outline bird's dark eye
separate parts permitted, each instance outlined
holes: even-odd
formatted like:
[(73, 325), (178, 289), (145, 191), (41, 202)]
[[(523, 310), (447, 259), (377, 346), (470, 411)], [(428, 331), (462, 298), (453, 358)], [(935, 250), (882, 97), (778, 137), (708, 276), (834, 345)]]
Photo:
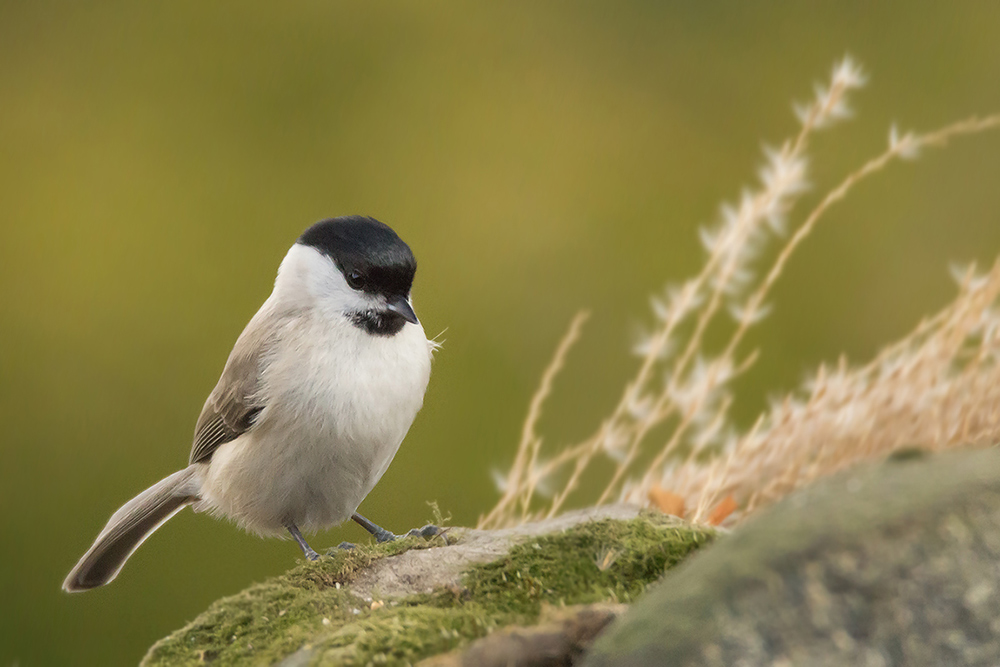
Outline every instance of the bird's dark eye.
[(355, 290), (361, 289), (364, 283), (364, 277), (362, 273), (356, 270), (351, 270), (346, 275), (346, 279), (349, 286)]

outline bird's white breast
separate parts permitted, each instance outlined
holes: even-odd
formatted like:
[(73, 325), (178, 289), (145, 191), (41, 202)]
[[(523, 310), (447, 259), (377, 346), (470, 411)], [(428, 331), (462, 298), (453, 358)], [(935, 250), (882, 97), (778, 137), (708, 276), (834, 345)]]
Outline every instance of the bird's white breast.
[(289, 520), (305, 531), (320, 530), (348, 519), (386, 470), (422, 404), (430, 372), (430, 346), (420, 325), (407, 324), (394, 336), (372, 336), (343, 318), (332, 318), (317, 312), (288, 320), (262, 377), (261, 390), (266, 405), (252, 430), (216, 451), (204, 476), (202, 500), (211, 510), (229, 517), (255, 533), (282, 535)]

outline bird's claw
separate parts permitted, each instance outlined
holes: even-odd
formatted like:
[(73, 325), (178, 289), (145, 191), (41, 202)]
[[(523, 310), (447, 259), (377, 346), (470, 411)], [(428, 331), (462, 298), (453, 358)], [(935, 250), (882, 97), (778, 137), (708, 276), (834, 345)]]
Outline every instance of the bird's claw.
[(415, 528), (408, 531), (407, 536), (421, 537), (427, 539), (429, 539), (437, 536), (443, 534), (444, 531), (436, 525), (428, 524), (421, 528)]
[(380, 544), (395, 541), (399, 537), (390, 531), (380, 528), (378, 532), (373, 533), (377, 543)]
[(416, 528), (409, 531), (406, 536), (420, 537), (426, 540), (429, 540), (435, 537), (442, 537), (446, 544), (448, 544), (447, 533), (449, 529), (440, 527), (429, 523), (421, 528)]
[(416, 528), (412, 529), (406, 533), (398, 535), (383, 529), (381, 532), (373, 533), (377, 543), (381, 544), (409, 537), (418, 537), (427, 540), (440, 536), (448, 543), (446, 535), (448, 529), (439, 527), (431, 523), (420, 528)]

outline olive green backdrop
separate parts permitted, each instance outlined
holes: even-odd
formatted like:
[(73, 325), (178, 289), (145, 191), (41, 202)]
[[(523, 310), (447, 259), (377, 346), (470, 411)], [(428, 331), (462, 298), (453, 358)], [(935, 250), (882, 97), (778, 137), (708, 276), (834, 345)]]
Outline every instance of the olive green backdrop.
[[(349, 213), (371, 214), (393, 225), (419, 257), (414, 302), (430, 336), (445, 331), (424, 408), (392, 467), (361, 510), (396, 531), (426, 522), (433, 499), (460, 524), (472, 523), (496, 498), (489, 471), (510, 462), (530, 393), (573, 312), (586, 306), (594, 313), (541, 426), (554, 443), (591, 431), (634, 366), (628, 352), (634, 328), (646, 319), (648, 293), (697, 269), (703, 257), (694, 230), (752, 179), (763, 141), (777, 142), (796, 129), (791, 109), (846, 51), (856, 56), (873, 76), (856, 101), (858, 120), (818, 139), (811, 199), (886, 143), (888, 125), (926, 130), (966, 115), (1000, 110), (1000, 6), (995, 3), (432, 3), (248, 2), (86, 3), (33, 1), (0, 3), (0, 636), (0, 665), (135, 664), (149, 644), (200, 612), (211, 600), (290, 567), (300, 554), (290, 542), (258, 540), (212, 518), (184, 512), (148, 541), (113, 585), (84, 595), (63, 595), (59, 583), (114, 509), (139, 490), (185, 464), (195, 418), (240, 330), (269, 292), (276, 266), (301, 229), (323, 217)], [(1000, 250), (1000, 136), (983, 135), (880, 174), (833, 211), (791, 264), (775, 295), (776, 310), (749, 342), (764, 354), (741, 386), (740, 418), (755, 414), (770, 393), (794, 387), (806, 370), (843, 352), (862, 360), (951, 298), (948, 260), (992, 259)], [(354, 525), (313, 538), (317, 548), (366, 537)]]

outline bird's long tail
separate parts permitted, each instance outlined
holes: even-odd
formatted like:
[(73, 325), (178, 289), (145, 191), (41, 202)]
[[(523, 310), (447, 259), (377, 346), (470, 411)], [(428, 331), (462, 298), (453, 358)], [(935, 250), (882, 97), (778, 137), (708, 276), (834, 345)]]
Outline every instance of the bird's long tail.
[(71, 571), (63, 584), (63, 589), (68, 592), (79, 592), (107, 584), (115, 578), (127, 560), (143, 541), (172, 516), (189, 504), (198, 500), (199, 485), (196, 466), (192, 465), (167, 477), (135, 497), (114, 513), (93, 544)]

